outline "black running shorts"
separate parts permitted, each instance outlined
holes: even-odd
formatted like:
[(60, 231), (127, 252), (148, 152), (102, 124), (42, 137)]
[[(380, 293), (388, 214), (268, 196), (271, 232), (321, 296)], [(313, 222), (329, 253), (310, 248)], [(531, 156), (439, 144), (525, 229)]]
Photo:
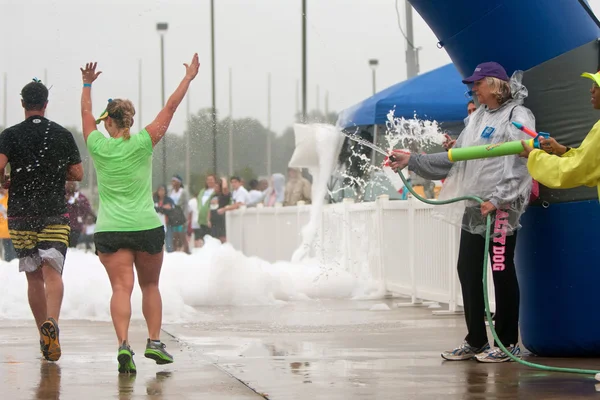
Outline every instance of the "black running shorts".
[(125, 232), (123, 231), (117, 232), (98, 232), (94, 234), (94, 240), (96, 253), (114, 253), (121, 249), (126, 249), (138, 252), (145, 252), (151, 254), (157, 254), (162, 252), (165, 240), (165, 231), (163, 226), (161, 226), (150, 230)]

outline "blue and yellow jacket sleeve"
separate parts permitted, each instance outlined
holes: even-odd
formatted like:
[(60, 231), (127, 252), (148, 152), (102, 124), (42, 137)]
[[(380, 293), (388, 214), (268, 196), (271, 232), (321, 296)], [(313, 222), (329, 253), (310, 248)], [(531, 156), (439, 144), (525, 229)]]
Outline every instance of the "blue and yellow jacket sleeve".
[(536, 149), (530, 153), (527, 166), (530, 173), (533, 178), (547, 187), (552, 188), (562, 188), (566, 189), (581, 186), (587, 186), (591, 187), (600, 185), (600, 120), (594, 126), (578, 149), (572, 149), (560, 157), (554, 155), (550, 155), (541, 150)]

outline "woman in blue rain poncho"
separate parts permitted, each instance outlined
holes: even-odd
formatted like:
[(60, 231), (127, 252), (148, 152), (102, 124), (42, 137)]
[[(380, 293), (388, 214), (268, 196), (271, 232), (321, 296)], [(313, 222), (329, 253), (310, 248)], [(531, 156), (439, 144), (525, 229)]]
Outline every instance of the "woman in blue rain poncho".
[[(514, 254), (519, 221), (528, 203), (532, 184), (525, 162), (518, 155), (451, 163), (446, 152), (427, 155), (411, 155), (394, 150), (395, 161), (391, 166), (398, 169), (406, 167), (425, 178), (434, 180), (446, 178), (439, 199), (448, 199), (466, 195), (478, 196), (486, 201), (480, 206), (474, 202), (460, 202), (436, 208), (439, 217), (461, 228), (461, 235), (458, 262), (458, 272), (462, 290), (466, 323), (468, 332), (462, 344), (456, 348), (442, 353), (442, 358), (454, 361), (476, 359), (482, 362), (503, 362), (512, 360), (501, 350), (490, 348), (483, 316), (485, 310), (483, 293), (482, 270), (487, 215), (492, 213), (494, 232), (490, 252), (496, 300), (495, 325), (499, 338), (511, 353), (518, 356), (521, 352), (518, 343), (519, 290), (515, 269)], [(480, 105), (469, 117), (454, 147), (460, 148), (525, 139), (525, 135), (510, 123), (515, 121), (535, 130), (535, 119), (530, 110), (522, 105), (528, 90), (521, 84), (522, 74), (519, 70), (509, 79), (503, 67), (493, 62), (487, 62), (477, 66), (473, 74), (462, 82), (473, 85), (473, 91)]]
[(264, 206), (273, 207), (277, 204), (283, 204), (284, 200), (285, 190), (285, 179), (284, 175), (279, 173), (274, 173), (271, 178), (271, 183), (270, 187), (265, 190), (264, 197)]

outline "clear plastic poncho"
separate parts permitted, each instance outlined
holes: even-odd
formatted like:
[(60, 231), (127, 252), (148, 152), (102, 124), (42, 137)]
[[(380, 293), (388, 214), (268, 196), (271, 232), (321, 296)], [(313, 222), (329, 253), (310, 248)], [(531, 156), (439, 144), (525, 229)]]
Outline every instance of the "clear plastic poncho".
[[(497, 208), (506, 212), (508, 216), (503, 215), (506, 220), (506, 232), (509, 236), (520, 227), (519, 221), (528, 204), (532, 185), (532, 180), (527, 169), (527, 160), (516, 155), (457, 162), (453, 165), (444, 183), (439, 196), (440, 201), (462, 196), (473, 195), (492, 202)], [(531, 138), (515, 127), (511, 122), (518, 122), (535, 131), (535, 119), (531, 111), (522, 105), (527, 95), (527, 90), (522, 84), (522, 71), (516, 71), (509, 81), (513, 99), (506, 102), (497, 109), (491, 110), (482, 105), (470, 116), (454, 147), (460, 148), (526, 139)], [(452, 204), (438, 207), (433, 211), (436, 216), (474, 234), (485, 235), (486, 218), (482, 216), (480, 206), (474, 201), (463, 201)]]

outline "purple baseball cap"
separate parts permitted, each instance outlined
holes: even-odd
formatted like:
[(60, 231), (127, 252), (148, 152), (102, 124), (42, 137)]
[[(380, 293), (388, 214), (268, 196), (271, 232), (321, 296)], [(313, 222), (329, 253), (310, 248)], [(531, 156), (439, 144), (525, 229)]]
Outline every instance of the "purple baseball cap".
[(509, 78), (504, 68), (499, 64), (495, 62), (486, 62), (478, 65), (475, 69), (473, 74), (469, 77), (465, 78), (462, 82), (465, 84), (469, 84), (482, 79), (486, 77), (492, 77), (497, 78), (504, 81), (509, 81)]

